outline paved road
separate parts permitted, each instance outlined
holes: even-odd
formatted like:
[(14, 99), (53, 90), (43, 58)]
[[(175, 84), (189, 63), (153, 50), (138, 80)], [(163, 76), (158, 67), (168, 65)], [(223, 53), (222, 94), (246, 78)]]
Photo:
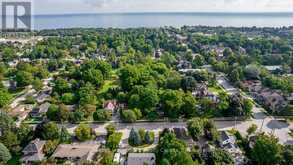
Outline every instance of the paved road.
[(217, 80), (218, 84), (224, 88), (227, 92), (227, 93), (232, 95), (233, 94), (237, 94), (239, 92), (237, 88), (233, 87), (227, 80), (224, 76), (220, 75), (221, 76), (217, 76)]
[[(272, 133), (280, 139), (280, 143), (286, 143), (288, 139), (288, 132), (290, 128), (293, 129), (293, 126), (274, 120), (269, 117), (263, 116), (263, 112), (259, 114), (255, 114), (255, 118), (253, 120), (245, 121), (215, 121), (216, 126), (220, 130), (229, 130), (234, 128), (241, 132), (241, 133), (245, 135), (248, 128), (253, 124), (259, 125), (258, 131), (263, 131), (267, 133)], [(147, 130), (154, 131), (157, 139), (160, 131), (165, 128), (182, 127), (186, 127), (186, 122), (146, 122), (144, 123), (115, 123), (116, 127), (118, 131), (123, 133), (122, 141), (127, 146), (127, 139), (132, 128), (136, 129), (143, 128)], [(105, 128), (109, 123), (99, 124), (91, 124), (91, 127), (98, 133), (107, 133)], [(78, 126), (74, 124), (64, 124), (68, 129), (70, 133), (74, 133), (74, 129)]]

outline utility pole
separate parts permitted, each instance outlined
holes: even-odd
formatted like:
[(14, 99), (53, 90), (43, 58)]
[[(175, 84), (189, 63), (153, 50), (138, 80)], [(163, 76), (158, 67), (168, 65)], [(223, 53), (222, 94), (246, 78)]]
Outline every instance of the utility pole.
[(264, 118), (262, 122), (260, 132), (262, 132), (262, 130), (265, 118)]

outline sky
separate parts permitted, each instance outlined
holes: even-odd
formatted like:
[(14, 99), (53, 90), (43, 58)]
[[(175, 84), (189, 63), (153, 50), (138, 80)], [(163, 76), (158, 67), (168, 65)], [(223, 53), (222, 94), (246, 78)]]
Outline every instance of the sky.
[(42, 14), (52, 14), (87, 13), (118, 13), (141, 12), (293, 12), (293, 0), (33, 0), (33, 13), (37, 15)]

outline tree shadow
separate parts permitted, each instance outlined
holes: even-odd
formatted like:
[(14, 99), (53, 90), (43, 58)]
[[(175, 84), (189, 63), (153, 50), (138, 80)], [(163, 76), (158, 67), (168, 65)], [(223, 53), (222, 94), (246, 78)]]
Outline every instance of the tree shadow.
[(289, 124), (288, 123), (276, 120), (271, 120), (268, 124), (267, 122), (267, 127), (271, 129), (279, 129), (288, 128), (289, 126)]
[(255, 119), (265, 119), (267, 117), (265, 113), (261, 112), (256, 112), (258, 113), (254, 113), (253, 116)]

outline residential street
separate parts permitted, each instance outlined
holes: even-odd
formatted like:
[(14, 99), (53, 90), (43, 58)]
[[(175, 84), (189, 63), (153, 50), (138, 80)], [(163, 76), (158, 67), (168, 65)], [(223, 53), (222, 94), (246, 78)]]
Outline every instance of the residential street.
[[(245, 134), (248, 127), (252, 124), (256, 124), (258, 127), (258, 131), (263, 131), (267, 133), (272, 133), (277, 137), (278, 137), (281, 143), (286, 143), (289, 139), (289, 134), (288, 136), (289, 130), (293, 128), (293, 126), (291, 123), (290, 125), (284, 122), (279, 121), (274, 118), (275, 117), (269, 116), (262, 111), (265, 111), (261, 108), (256, 107), (254, 104), (253, 109), (253, 117), (251, 121), (247, 121), (243, 123), (237, 123), (236, 125), (236, 129), (240, 131), (241, 133)], [(219, 83), (228, 93), (229, 94), (235, 94), (239, 91), (229, 83), (227, 79), (222, 75), (221, 75), (217, 77), (218, 84)], [(229, 129), (229, 126), (225, 125), (223, 129)], [(248, 96), (244, 96), (247, 97), (252, 98)], [(223, 128), (218, 127), (221, 129)], [(220, 124), (221, 125), (224, 123)]]

